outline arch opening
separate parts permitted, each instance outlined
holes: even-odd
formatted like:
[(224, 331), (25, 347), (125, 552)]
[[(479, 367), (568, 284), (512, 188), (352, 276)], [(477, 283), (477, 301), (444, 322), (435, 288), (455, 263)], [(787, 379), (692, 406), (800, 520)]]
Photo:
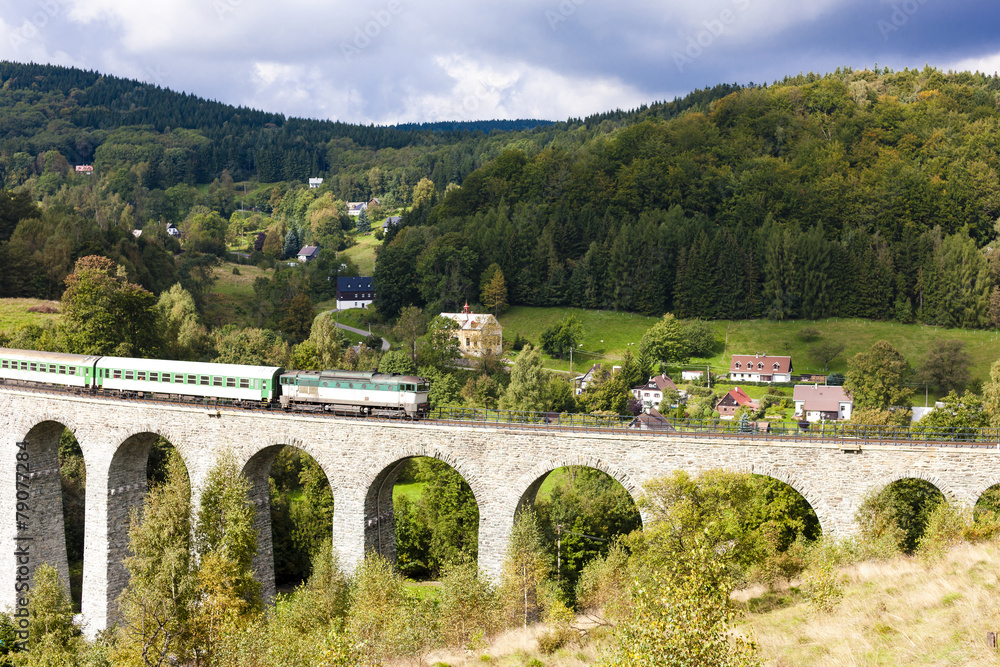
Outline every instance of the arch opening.
[(978, 521), (985, 518), (991, 513), (996, 517), (1000, 518), (1000, 483), (988, 487), (978, 498), (973, 508), (973, 518)]
[(65, 424), (55, 421), (44, 421), (31, 428), (19, 445), (17, 461), (16, 495), (17, 499), (16, 530), (19, 539), (30, 538), (32, 557), (29, 566), (32, 577), (36, 568), (44, 563), (55, 568), (72, 600), (75, 611), (79, 611), (82, 597), (85, 515), (85, 494), (86, 474), (82, 450), (73, 434)]
[(416, 580), (435, 579), (445, 565), (468, 559), (477, 560), (480, 521), (478, 503), (470, 485), (462, 474), (448, 463), (434, 457), (417, 456), (399, 459), (382, 470), (370, 486), (365, 500), (365, 551), (374, 551), (394, 562), (403, 575)]
[(862, 539), (877, 543), (887, 543), (907, 554), (913, 554), (926, 530), (928, 519), (935, 508), (947, 499), (945, 495), (933, 482), (919, 478), (905, 477), (894, 481), (866, 496), (860, 505), (856, 516)]
[[(252, 484), (252, 498), (257, 508), (258, 557), (262, 562), (255, 562), (255, 567), (266, 582), (268, 566), (264, 552), (271, 551), (270, 565), (275, 592), (288, 592), (309, 577), (313, 560), (321, 547), (332, 535), (332, 524), (334, 509), (334, 496), (327, 475), (318, 462), (305, 450), (289, 445), (280, 445), (262, 450), (250, 460), (244, 470)], [(263, 512), (265, 501), (270, 512)]]
[(576, 585), (585, 566), (596, 558), (605, 556), (618, 538), (641, 528), (642, 522), (637, 504), (625, 487), (606, 472), (586, 466), (571, 465), (551, 470), (534, 481), (519, 501), (518, 512), (527, 507), (534, 507), (543, 539), (548, 549), (552, 567), (559, 585), (568, 600), (575, 601)]

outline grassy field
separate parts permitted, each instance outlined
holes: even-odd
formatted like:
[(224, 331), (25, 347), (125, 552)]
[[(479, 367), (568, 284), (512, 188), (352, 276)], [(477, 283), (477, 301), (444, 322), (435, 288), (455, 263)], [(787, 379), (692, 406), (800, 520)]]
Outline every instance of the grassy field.
[(976, 546), (964, 545), (950, 550), (941, 562), (929, 566), (911, 557), (901, 557), (882, 562), (866, 562), (839, 570), (839, 578), (844, 588), (844, 597), (834, 611), (827, 613), (816, 612), (796, 588), (781, 592), (746, 591), (738, 598), (748, 611), (742, 626), (754, 632), (766, 664), (778, 667), (870, 665), (888, 666), (921, 665), (998, 665), (998, 651), (986, 648), (986, 632), (998, 630), (996, 592), (1000, 579), (1000, 546), (995, 542)]
[[(571, 314), (580, 319), (584, 330), (582, 346), (575, 351), (573, 368), (575, 372), (584, 373), (593, 363), (604, 362), (616, 363), (630, 344), (638, 344), (642, 334), (658, 319), (632, 314), (570, 308), (538, 308), (517, 306), (510, 309), (498, 318), (504, 329), (504, 338), (511, 341), (519, 334), (537, 346), (543, 330), (560, 322)], [(546, 368), (570, 372), (570, 360), (559, 360), (546, 357)]]
[[(60, 302), (25, 298), (0, 299), (0, 333), (11, 333), (28, 324), (40, 324), (57, 321), (59, 317)], [(54, 313), (32, 312), (32, 308), (48, 310), (55, 309)]]
[(339, 256), (350, 259), (357, 267), (362, 276), (370, 276), (374, 273), (375, 255), (375, 250), (382, 242), (374, 238), (374, 230), (364, 234), (358, 234), (354, 236), (356, 245), (340, 252)]
[[(916, 324), (904, 325), (898, 323), (846, 319), (776, 322), (767, 320), (711, 321), (717, 340), (716, 355), (706, 359), (692, 359), (687, 366), (693, 368), (710, 366), (714, 373), (726, 373), (732, 353), (763, 353), (792, 356), (795, 373), (822, 373), (824, 369), (810, 354), (820, 343), (841, 341), (845, 346), (844, 352), (830, 362), (830, 372), (845, 372), (850, 357), (882, 339), (890, 341), (914, 366), (918, 366), (929, 350), (942, 340), (957, 339), (964, 342), (972, 362), (972, 375), (975, 380), (987, 379), (991, 363), (1000, 358), (1000, 332), (953, 329)], [(536, 345), (544, 329), (561, 321), (571, 312), (581, 320), (584, 330), (583, 346), (575, 353), (574, 372), (581, 373), (595, 362), (618, 363), (629, 344), (638, 345), (643, 334), (657, 319), (622, 313), (578, 309), (515, 307), (500, 317), (505, 339), (512, 340), (519, 334)], [(569, 371), (569, 361), (546, 358), (546, 368)], [(807, 327), (819, 331), (819, 339), (812, 341), (803, 340), (799, 333)]]
[[(214, 268), (216, 281), (211, 292), (205, 296), (205, 323), (215, 327), (228, 323), (247, 324), (245, 315), (254, 299), (253, 283), (256, 278), (261, 277), (270, 278), (274, 270), (260, 268), (250, 265), (238, 265), (230, 263), (224, 263)], [(232, 274), (235, 267), (240, 271), (239, 275)]]

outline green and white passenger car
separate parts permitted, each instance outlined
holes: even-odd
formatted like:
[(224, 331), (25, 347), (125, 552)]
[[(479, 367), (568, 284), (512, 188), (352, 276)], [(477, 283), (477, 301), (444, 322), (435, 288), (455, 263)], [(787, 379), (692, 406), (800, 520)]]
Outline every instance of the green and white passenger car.
[(87, 388), (93, 384), (95, 364), (100, 357), (96, 356), (0, 348), (0, 380), (7, 380), (17, 382), (30, 382), (72, 387)]
[(96, 384), (106, 392), (111, 391), (136, 394), (146, 393), (227, 399), (258, 402), (276, 400), (280, 389), (278, 378), (284, 369), (274, 367), (110, 357), (101, 357), (96, 363)]

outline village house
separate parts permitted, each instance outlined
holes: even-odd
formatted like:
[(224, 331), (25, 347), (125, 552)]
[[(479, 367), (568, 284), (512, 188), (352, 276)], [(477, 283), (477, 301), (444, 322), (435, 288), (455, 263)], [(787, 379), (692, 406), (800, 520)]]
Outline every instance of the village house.
[(451, 319), (457, 322), (459, 326), (455, 333), (459, 343), (459, 350), (463, 356), (481, 356), (488, 351), (498, 355), (502, 353), (502, 327), (492, 314), (474, 314), (466, 303), (461, 313), (441, 313), (441, 316)]
[(666, 418), (661, 415), (655, 408), (651, 408), (648, 412), (643, 412), (638, 415), (630, 422), (629, 427), (641, 430), (662, 431), (676, 431)]
[(305, 263), (311, 261), (319, 257), (319, 248), (315, 246), (305, 246), (300, 249), (297, 255), (298, 262)]
[(795, 385), (793, 392), (793, 399), (795, 406), (794, 416), (800, 419), (804, 417), (806, 421), (813, 422), (824, 420), (849, 420), (852, 414), (853, 400), (849, 392), (841, 386), (817, 385)]
[(792, 365), (791, 356), (773, 356), (754, 354), (756, 355), (732, 355), (728, 378), (732, 381), (743, 381), (769, 383), (784, 382), (791, 382)]
[(387, 232), (390, 226), (398, 226), (401, 221), (401, 216), (391, 216), (386, 218), (383, 222), (382, 226), (383, 232)]
[(678, 392), (676, 385), (665, 373), (660, 375), (651, 377), (648, 382), (642, 385), (632, 388), (632, 393), (634, 397), (642, 403), (644, 411), (648, 412), (653, 408), (658, 407), (663, 399), (664, 395), (667, 391), (671, 391)]
[(337, 308), (341, 310), (356, 308), (364, 308), (371, 304), (374, 298), (373, 278), (369, 277), (337, 277)]
[(318, 177), (308, 178), (308, 184), (310, 189), (315, 189), (319, 188), (322, 184), (324, 179)]
[(699, 381), (703, 379), (705, 375), (705, 371), (701, 370), (682, 370), (681, 375), (682, 382), (695, 382)]
[(589, 383), (593, 380), (601, 365), (599, 364), (594, 364), (585, 374), (574, 377), (575, 395), (580, 395), (587, 387)]
[(752, 400), (740, 387), (736, 386), (727, 393), (715, 406), (715, 410), (718, 411), (722, 419), (732, 419), (739, 408), (744, 407), (748, 407), (754, 410), (758, 409), (758, 403)]
[(347, 211), (349, 216), (358, 216), (364, 209), (365, 211), (370, 207), (374, 207), (380, 205), (378, 198), (374, 198), (366, 202), (347, 202)]

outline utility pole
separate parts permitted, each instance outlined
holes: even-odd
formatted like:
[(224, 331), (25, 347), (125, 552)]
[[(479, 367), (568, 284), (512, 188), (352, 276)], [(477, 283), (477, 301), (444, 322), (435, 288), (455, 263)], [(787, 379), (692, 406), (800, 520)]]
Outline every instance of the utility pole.
[(570, 358), (571, 356), (570, 363), (570, 367), (571, 365), (570, 371), (572, 375), (573, 371), (573, 354), (575, 345), (571, 345), (570, 350)]

